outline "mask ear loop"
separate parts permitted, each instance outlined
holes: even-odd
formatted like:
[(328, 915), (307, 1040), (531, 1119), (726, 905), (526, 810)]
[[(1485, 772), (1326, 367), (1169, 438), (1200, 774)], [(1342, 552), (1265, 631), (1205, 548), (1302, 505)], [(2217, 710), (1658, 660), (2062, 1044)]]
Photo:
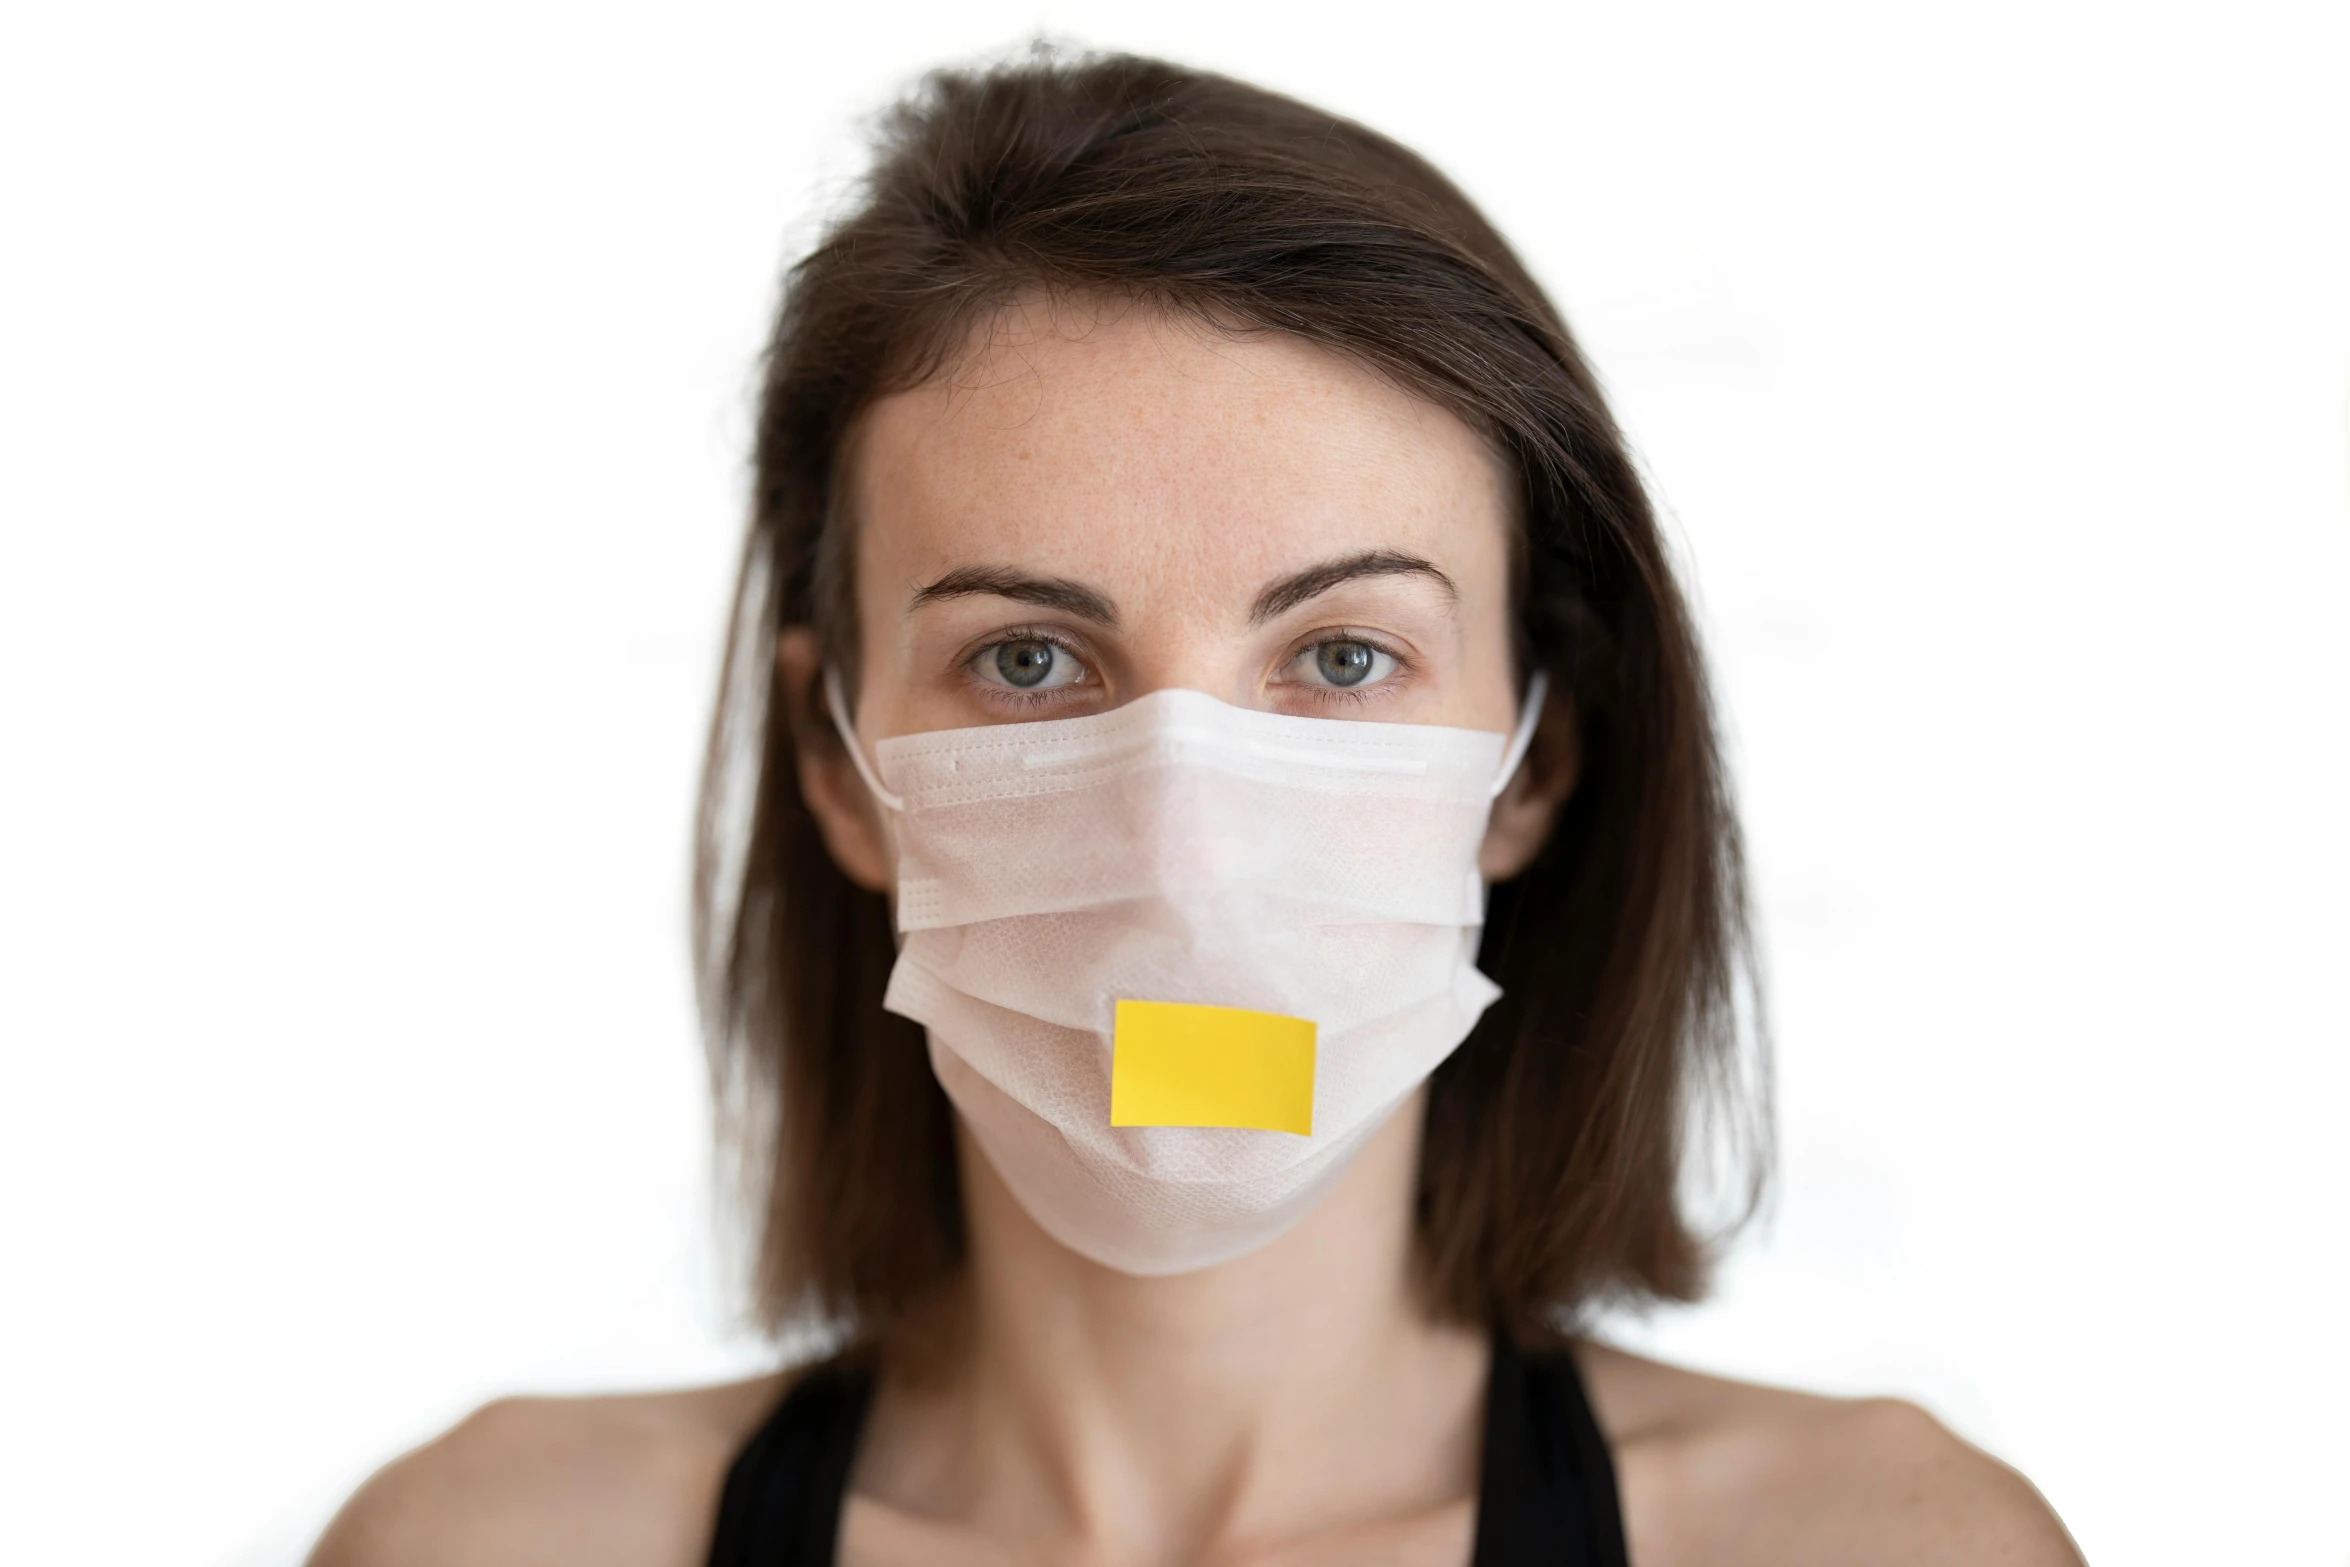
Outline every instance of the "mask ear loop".
[(834, 725), (860, 777), (876, 800), (891, 812), (903, 812), (903, 799), (885, 788), (865, 757), (851, 722), (836, 668), (826, 667), (823, 682), (827, 707)]
[(1537, 669), (1530, 678), (1517, 724), (1506, 747), (1497, 777), (1489, 792), (1489, 798), (1498, 798), (1514, 777), (1528, 750), (1539, 722), (1547, 692), (1547, 672)]

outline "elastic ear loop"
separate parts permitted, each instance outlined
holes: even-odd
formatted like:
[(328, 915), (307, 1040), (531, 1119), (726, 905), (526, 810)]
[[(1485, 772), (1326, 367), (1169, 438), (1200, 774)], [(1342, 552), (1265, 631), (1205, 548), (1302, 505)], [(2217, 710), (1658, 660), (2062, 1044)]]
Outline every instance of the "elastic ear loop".
[(1498, 798), (1513, 778), (1529, 749), (1541, 715), (1547, 691), (1547, 672), (1537, 669), (1529, 681), (1518, 721), (1506, 748), (1497, 777), (1490, 790), (1489, 798)]
[(876, 800), (891, 812), (903, 812), (903, 799), (885, 788), (864, 755), (855, 733), (842, 692), (837, 670), (827, 667), (824, 676), (825, 699), (832, 721), (860, 777)]

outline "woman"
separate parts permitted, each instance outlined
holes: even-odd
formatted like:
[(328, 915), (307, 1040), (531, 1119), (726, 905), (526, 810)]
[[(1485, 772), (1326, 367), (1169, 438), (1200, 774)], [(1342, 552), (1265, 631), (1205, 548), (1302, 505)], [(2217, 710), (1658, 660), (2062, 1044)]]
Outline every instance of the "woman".
[(1693, 1299), (1709, 1252), (1681, 1208), (1683, 1128), (1733, 1085), (1743, 891), (1697, 646), (1637, 478), (1566, 328), (1506, 246), (1449, 182), (1393, 142), (1276, 96), (1143, 60), (1114, 59), (939, 76), (894, 116), (865, 202), (791, 275), (763, 391), (754, 506), (704, 797), (696, 938), (718, 1079), (761, 1181), (760, 1299), (770, 1326), (830, 1336), (821, 1363), (735, 1386), (642, 1397), (496, 1403), (370, 1482), (327, 1534), (317, 1562), (814, 1563), (1718, 1563), (2078, 1560), (2029, 1484), (1900, 1403), (1830, 1401), (1700, 1377), (1572, 1338), (1579, 1311), (1602, 1298)]

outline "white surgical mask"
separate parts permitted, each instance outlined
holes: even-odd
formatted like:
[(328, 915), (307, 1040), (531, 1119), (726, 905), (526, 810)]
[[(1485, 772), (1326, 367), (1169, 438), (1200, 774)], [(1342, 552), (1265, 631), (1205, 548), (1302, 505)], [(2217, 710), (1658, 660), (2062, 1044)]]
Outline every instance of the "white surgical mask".
[(1237, 708), (1193, 690), (1162, 690), (1100, 715), (918, 734), (879, 742), (877, 777), (862, 755), (834, 680), (825, 694), (861, 777), (896, 818), (898, 955), (884, 1006), (926, 1026), (934, 1070), (994, 1168), (1036, 1223), (1070, 1249), (1127, 1274), (1166, 1275), (1209, 1266), (1258, 1248), (1300, 1219), (1501, 993), (1474, 965), (1485, 897), (1476, 864), (1492, 801), (1522, 758), (1543, 701), (1536, 674), (1514, 735), (1433, 726), (1293, 717)]

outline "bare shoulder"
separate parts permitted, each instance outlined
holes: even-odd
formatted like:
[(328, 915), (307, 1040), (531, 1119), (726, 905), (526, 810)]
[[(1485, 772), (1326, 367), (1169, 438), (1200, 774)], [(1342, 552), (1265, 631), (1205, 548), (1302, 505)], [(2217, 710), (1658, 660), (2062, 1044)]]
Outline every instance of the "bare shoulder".
[(1893, 1399), (1831, 1399), (1706, 1376), (1589, 1343), (1579, 1350), (1596, 1412), (1615, 1450), (1632, 1558), (1650, 1567), (1704, 1562), (1749, 1567), (1829, 1567), (1835, 1563), (1999, 1564), (2003, 1567), (2080, 1567), (2080, 1553), (2047, 1503), (2022, 1475), (1955, 1436), (1917, 1406)]
[(309, 1567), (379, 1567), (562, 1564), (566, 1567), (696, 1567), (705, 1553), (719, 1490), (732, 1454), (780, 1393), (781, 1376), (714, 1387), (634, 1396), (506, 1399), (484, 1406), (441, 1437), (379, 1470), (347, 1503), (318, 1543)]

